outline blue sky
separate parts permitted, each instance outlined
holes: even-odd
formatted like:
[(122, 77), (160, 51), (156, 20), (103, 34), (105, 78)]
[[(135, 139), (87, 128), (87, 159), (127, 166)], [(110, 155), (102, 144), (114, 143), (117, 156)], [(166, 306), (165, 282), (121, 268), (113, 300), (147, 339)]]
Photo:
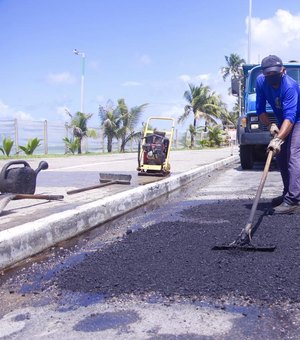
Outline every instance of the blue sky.
[[(230, 109), (235, 99), (227, 95), (229, 83), (224, 83), (220, 74), (220, 68), (225, 65), (225, 54), (238, 53), (242, 58), (248, 59), (248, 44), (247, 21), (249, 10), (249, 0), (233, 0), (229, 1), (215, 0), (82, 0), (0, 0), (0, 76), (0, 120), (13, 118), (56, 121), (66, 121), (65, 108), (74, 113), (80, 110), (80, 95), (82, 58), (72, 52), (76, 49), (85, 53), (84, 94), (84, 112), (93, 114), (91, 126), (99, 126), (98, 107), (111, 99), (115, 104), (119, 98), (124, 98), (129, 107), (149, 103), (142, 120), (149, 116), (168, 116), (177, 117), (182, 113), (185, 102), (182, 95), (188, 87), (188, 83), (209, 85), (211, 89), (219, 93)], [(251, 62), (258, 62), (267, 54), (278, 54), (283, 60), (299, 59), (300, 51), (300, 2), (293, 0), (262, 1), (252, 0)]]

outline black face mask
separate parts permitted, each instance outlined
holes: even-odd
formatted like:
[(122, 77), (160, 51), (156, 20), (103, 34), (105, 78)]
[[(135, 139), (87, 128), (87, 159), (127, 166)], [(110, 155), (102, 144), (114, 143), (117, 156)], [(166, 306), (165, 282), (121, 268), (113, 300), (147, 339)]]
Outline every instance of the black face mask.
[(280, 73), (276, 73), (276, 74), (265, 76), (265, 78), (267, 82), (270, 86), (275, 86), (280, 84), (281, 80), (281, 75)]

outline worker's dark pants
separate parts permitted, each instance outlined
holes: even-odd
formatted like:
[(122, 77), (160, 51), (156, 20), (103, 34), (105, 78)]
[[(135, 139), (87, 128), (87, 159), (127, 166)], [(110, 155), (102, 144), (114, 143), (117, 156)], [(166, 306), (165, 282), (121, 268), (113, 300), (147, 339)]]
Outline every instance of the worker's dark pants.
[(300, 202), (300, 123), (296, 123), (293, 128), (293, 129), (281, 147), (281, 151), (276, 157), (279, 168), (280, 169), (284, 187), (283, 193), (285, 202), (291, 204), (295, 203)]

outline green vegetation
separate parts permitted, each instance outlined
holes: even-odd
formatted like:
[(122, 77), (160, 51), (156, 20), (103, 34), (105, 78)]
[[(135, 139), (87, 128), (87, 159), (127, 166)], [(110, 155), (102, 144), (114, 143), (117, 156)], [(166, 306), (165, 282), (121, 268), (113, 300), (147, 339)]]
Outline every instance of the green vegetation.
[(41, 139), (37, 138), (33, 138), (35, 139), (29, 139), (26, 146), (19, 146), (20, 149), (27, 155), (32, 155), (36, 149), (36, 148), (40, 146)]
[(216, 125), (214, 126), (209, 126), (208, 129), (208, 145), (213, 147), (215, 146), (220, 147), (222, 143), (224, 140), (224, 131), (223, 131), (221, 126), (220, 125)]
[(125, 152), (125, 147), (128, 142), (133, 139), (140, 137), (141, 133), (140, 131), (136, 131), (134, 130), (143, 112), (148, 104), (144, 104), (128, 109), (124, 99), (119, 99), (117, 107), (114, 107), (112, 101), (108, 101), (105, 107), (100, 105), (99, 108), (99, 116), (102, 129), (103, 127), (104, 135), (107, 139), (107, 151), (112, 153), (112, 143), (114, 138), (121, 141), (120, 152)]
[(112, 152), (112, 144), (113, 138), (118, 138), (118, 131), (120, 122), (119, 117), (119, 113), (113, 106), (113, 105), (112, 101), (108, 101), (105, 107), (104, 107), (100, 105), (99, 108), (99, 115), (101, 126), (102, 126), (104, 135), (107, 139), (107, 150), (109, 153)]
[(2, 143), (2, 147), (0, 147), (0, 151), (5, 155), (8, 157), (10, 156), (11, 150), (14, 143), (14, 141), (9, 137), (4, 137)]
[(77, 140), (77, 148), (78, 154), (82, 154), (82, 139), (88, 137), (96, 137), (96, 133), (94, 130), (90, 129), (87, 128), (87, 124), (89, 119), (94, 115), (92, 114), (85, 114), (81, 112), (77, 111), (75, 115), (72, 115), (67, 109), (66, 112), (70, 118), (70, 122), (68, 126), (70, 128), (73, 130), (73, 137), (72, 142), (67, 138), (68, 142), (67, 141), (66, 142), (66, 138), (63, 139), (66, 144), (66, 145), (68, 149), (68, 144), (66, 143), (75, 143), (76, 138)]
[(241, 67), (245, 62), (246, 61), (237, 54), (233, 53), (229, 55), (231, 56), (225, 56), (226, 64), (226, 66), (221, 68), (221, 71), (223, 76), (223, 80), (225, 81), (229, 75), (230, 76), (236, 78), (242, 76)]
[(121, 141), (120, 152), (125, 152), (125, 147), (127, 143), (131, 140), (136, 138), (140, 138), (141, 134), (139, 131), (137, 132), (134, 130), (139, 121), (142, 114), (148, 104), (143, 104), (139, 106), (134, 107), (129, 110), (125, 103), (124, 99), (118, 99), (118, 105), (117, 110), (119, 110), (120, 126), (118, 132), (118, 136), (120, 136)]
[(191, 134), (191, 142), (190, 147), (193, 148), (194, 146), (195, 132), (197, 128), (197, 121), (202, 118), (205, 122), (205, 126), (212, 123), (217, 124), (217, 120), (220, 116), (225, 107), (225, 105), (217, 94), (211, 90), (209, 86), (204, 86), (201, 82), (200, 86), (196, 86), (192, 84), (189, 84), (189, 90), (184, 92), (184, 97), (188, 103), (184, 108), (184, 112), (178, 119), (178, 123), (182, 123), (191, 115), (193, 115), (193, 125), (189, 127)]
[[(221, 68), (221, 72), (223, 76), (223, 80), (225, 81), (230, 75), (231, 77), (232, 78), (240, 78), (240, 80), (243, 76), (242, 69), (242, 65), (245, 64), (245, 60), (235, 53), (233, 53), (229, 55), (231, 56), (225, 56), (226, 64), (226, 66)], [(242, 97), (244, 97), (240, 94), (238, 97), (232, 112), (229, 113), (230, 119), (229, 118), (229, 123), (235, 126), (236, 126), (238, 117), (239, 117), (241, 111), (242, 103)], [(231, 93), (231, 88), (229, 88), (227, 92)], [(243, 91), (243, 88), (241, 88), (241, 92)], [(243, 82), (240, 83), (243, 84)]]
[[(182, 142), (185, 146), (190, 148), (199, 147), (217, 147), (221, 145), (223, 140), (224, 128), (236, 127), (242, 104), (242, 98), (239, 97), (232, 111), (228, 111), (226, 105), (221, 99), (220, 95), (213, 91), (210, 87), (201, 83), (198, 85), (188, 84), (188, 89), (184, 92), (183, 96), (187, 103), (183, 109), (183, 113), (178, 119), (178, 123), (184, 123), (190, 116), (194, 120), (189, 126), (184, 137), (182, 137)], [(116, 139), (119, 143), (119, 152), (125, 152), (126, 146), (128, 142), (141, 137), (144, 126), (136, 128), (148, 104), (143, 104), (129, 108), (124, 99), (122, 98), (117, 101), (116, 107), (110, 99), (105, 106), (99, 106), (98, 115), (100, 119), (100, 125), (107, 142), (106, 148), (108, 153), (113, 153), (113, 140)], [(82, 153), (82, 142), (84, 138), (96, 138), (97, 136), (95, 129), (88, 129), (88, 122), (94, 114), (87, 114), (80, 112), (73, 114), (66, 110), (67, 115), (71, 118), (67, 126), (72, 132), (72, 136), (63, 138), (65, 145), (67, 154), (73, 155)], [(246, 61), (237, 54), (233, 53), (225, 57), (226, 65), (220, 68), (224, 81), (229, 77), (242, 77), (241, 67)], [(37, 147), (40, 146), (41, 139), (36, 138), (29, 139), (27, 145), (18, 147), (27, 155), (32, 155)], [(0, 150), (4, 156), (9, 157), (14, 143), (9, 136), (3, 139)], [(60, 155), (52, 155), (52, 157), (60, 157)], [(15, 155), (17, 159), (20, 155)], [(186, 142), (190, 137), (190, 141)]]
[(70, 138), (66, 137), (62, 139), (65, 143), (66, 147), (66, 152), (68, 153), (72, 153), (74, 155), (77, 150), (78, 152), (79, 142), (79, 138), (75, 137), (75, 138), (68, 139)]

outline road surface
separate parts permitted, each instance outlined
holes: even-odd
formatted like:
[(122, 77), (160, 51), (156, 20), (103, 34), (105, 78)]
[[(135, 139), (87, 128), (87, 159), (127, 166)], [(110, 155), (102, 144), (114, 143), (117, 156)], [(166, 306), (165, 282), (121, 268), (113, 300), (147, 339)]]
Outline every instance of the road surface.
[(243, 171), (236, 165), (205, 175), (202, 179), (123, 216), (70, 241), (63, 243), (3, 274), (1, 278), (1, 310), (0, 329), (4, 338), (13, 339), (35, 338), (48, 339), (278, 339), (299, 339), (300, 327), (300, 309), (299, 288), (300, 276), (299, 215), (273, 216), (268, 202), (281, 191), (280, 175), (275, 169), (269, 173), (256, 216), (257, 230), (253, 238), (255, 244), (273, 244), (277, 246), (273, 253), (237, 252), (219, 252), (210, 250), (213, 245), (233, 241), (246, 223), (262, 172), (260, 167), (250, 171)]

